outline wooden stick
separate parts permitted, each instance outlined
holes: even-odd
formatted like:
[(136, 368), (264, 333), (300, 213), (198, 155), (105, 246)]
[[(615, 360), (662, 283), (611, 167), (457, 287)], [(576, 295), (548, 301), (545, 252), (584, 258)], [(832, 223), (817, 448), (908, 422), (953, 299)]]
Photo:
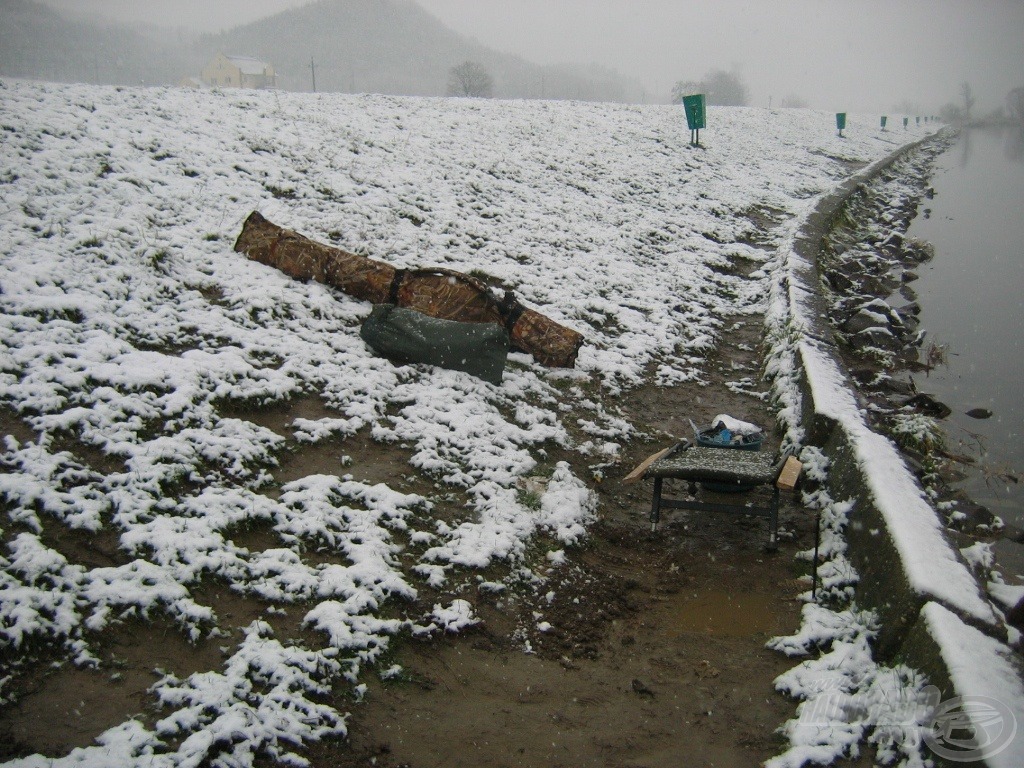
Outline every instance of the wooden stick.
[(623, 478), (621, 482), (625, 484), (631, 484), (636, 482), (641, 479), (646, 470), (656, 461), (673, 452), (682, 446), (688, 444), (688, 441), (684, 440), (679, 443), (664, 449), (644, 459), (633, 471)]

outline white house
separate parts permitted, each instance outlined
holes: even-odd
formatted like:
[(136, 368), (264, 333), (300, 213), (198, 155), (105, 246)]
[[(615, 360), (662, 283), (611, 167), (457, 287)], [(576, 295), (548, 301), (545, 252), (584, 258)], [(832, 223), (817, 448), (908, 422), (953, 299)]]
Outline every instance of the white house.
[(251, 57), (229, 56), (219, 54), (202, 70), (201, 79), (210, 86), (246, 88), (272, 88), (276, 86), (276, 75), (271, 65)]

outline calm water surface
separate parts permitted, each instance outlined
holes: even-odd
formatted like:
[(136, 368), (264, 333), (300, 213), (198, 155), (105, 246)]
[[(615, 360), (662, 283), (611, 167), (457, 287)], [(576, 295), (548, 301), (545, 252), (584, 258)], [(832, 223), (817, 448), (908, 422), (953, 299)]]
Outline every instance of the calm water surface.
[[(984, 504), (1010, 524), (1024, 528), (1024, 271), (1024, 127), (1002, 129), (970, 129), (963, 132), (956, 143), (938, 159), (933, 182), (935, 199), (922, 201), (921, 212), (908, 233), (935, 245), (935, 259), (919, 269), (920, 280), (912, 284), (922, 305), (921, 326), (929, 332), (925, 344), (933, 342), (947, 346), (947, 365), (915, 378), (919, 390), (933, 394), (955, 411), (945, 423), (951, 450), (982, 456), (979, 469), (972, 471), (963, 486), (977, 502)], [(986, 408), (994, 413), (989, 420), (977, 420), (964, 415), (973, 408)], [(1020, 476), (1021, 484), (999, 477), (1000, 472)]]

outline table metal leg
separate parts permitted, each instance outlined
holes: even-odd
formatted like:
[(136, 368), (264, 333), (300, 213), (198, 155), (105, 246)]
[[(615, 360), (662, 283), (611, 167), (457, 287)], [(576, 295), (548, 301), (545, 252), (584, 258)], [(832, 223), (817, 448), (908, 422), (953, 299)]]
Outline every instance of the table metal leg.
[(662, 488), (663, 479), (657, 476), (654, 480), (654, 485), (652, 501), (652, 506), (650, 515), (651, 527), (652, 532), (656, 531), (660, 516), (660, 512)]
[(778, 486), (774, 487), (770, 504), (769, 519), (769, 542), (767, 548), (769, 552), (773, 552), (777, 550), (778, 546), (778, 521), (779, 499), (779, 491)]

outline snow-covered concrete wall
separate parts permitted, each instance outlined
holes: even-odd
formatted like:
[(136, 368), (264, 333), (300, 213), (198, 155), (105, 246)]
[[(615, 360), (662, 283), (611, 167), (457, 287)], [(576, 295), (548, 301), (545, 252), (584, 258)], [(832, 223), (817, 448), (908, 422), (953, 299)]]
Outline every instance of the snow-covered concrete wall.
[[(882, 658), (899, 659), (924, 672), (941, 693), (942, 702), (996, 701), (1010, 716), (1001, 720), (1008, 727), (1024, 714), (1024, 687), (1016, 654), (1008, 647), (1006, 627), (967, 565), (945, 535), (943, 523), (893, 442), (872, 431), (851, 380), (838, 356), (824, 306), (823, 289), (817, 264), (824, 233), (852, 193), (917, 145), (910, 145), (864, 170), (818, 206), (782, 249), (781, 294), (792, 351), (795, 391), (789, 395), (787, 406), (799, 419), (789, 427), (802, 442), (820, 447), (829, 460), (828, 487), (833, 499), (852, 502), (846, 533), (848, 556), (858, 571), (857, 602), (877, 612), (881, 622), (875, 648)], [(995, 766), (1024, 765), (1024, 740), (996, 750), (978, 752), (986, 765)], [(965, 705), (956, 712), (965, 714), (984, 740), (984, 713)], [(935, 755), (939, 764), (945, 764), (942, 754)]]
[[(963, 727), (959, 713), (966, 710), (977, 716), (972, 718), (977, 729), (978, 752), (986, 753), (982, 759), (990, 768), (1018, 768), (1024, 764), (1024, 738), (1018, 738), (1019, 720), (1024, 712), (1024, 687), (1020, 658), (1004, 644), (967, 625), (955, 615), (938, 604), (929, 602), (923, 607), (901, 650), (904, 661), (926, 674), (930, 684), (938, 689), (939, 721), (952, 730)], [(968, 748), (947, 752), (936, 740), (931, 749), (938, 765), (963, 765), (972, 750)]]

